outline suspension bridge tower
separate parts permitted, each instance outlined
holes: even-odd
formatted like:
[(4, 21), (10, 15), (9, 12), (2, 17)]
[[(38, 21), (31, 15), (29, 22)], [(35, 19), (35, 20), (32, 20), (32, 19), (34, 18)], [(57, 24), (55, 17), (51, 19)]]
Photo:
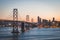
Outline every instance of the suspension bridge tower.
[(12, 33), (19, 33), (18, 28), (18, 9), (14, 8), (16, 9), (13, 9), (13, 29)]

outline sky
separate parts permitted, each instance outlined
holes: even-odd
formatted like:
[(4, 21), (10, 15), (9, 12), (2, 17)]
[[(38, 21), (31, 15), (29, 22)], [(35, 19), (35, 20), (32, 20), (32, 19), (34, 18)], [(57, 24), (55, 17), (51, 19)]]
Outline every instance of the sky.
[[(59, 21), (60, 21), (60, 17), (59, 19), (60, 15), (60, 0), (0, 0), (0, 19), (9, 19), (7, 20), (13, 19), (12, 15), (13, 17), (13, 9), (16, 8), (18, 9), (18, 16), (19, 20), (24, 20), (25, 22), (26, 16), (27, 15), (29, 15), (30, 19), (32, 18), (35, 20), (33, 21), (37, 21), (37, 16), (40, 16), (40, 18), (49, 20), (53, 20), (52, 19), (54, 16), (56, 20)], [(30, 21), (31, 21), (32, 20), (30, 20)]]

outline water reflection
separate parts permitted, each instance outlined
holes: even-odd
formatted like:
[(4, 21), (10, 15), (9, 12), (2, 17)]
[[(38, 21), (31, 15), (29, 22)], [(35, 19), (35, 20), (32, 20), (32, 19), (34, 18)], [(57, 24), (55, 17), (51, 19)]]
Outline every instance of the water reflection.
[(34, 28), (30, 30), (23, 33), (19, 32), (21, 33), (10, 33), (12, 32), (12, 28), (8, 28), (4, 27), (6, 28), (0, 28), (0, 40), (60, 40), (60, 28), (44, 28), (38, 29), (40, 28)]
[(12, 33), (13, 35), (12, 40), (18, 40), (18, 35), (20, 34), (16, 33)]

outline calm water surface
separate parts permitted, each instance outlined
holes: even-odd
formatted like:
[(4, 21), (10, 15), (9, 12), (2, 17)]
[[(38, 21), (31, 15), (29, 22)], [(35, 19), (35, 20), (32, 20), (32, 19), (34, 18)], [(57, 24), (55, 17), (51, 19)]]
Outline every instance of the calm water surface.
[[(10, 33), (12, 32), (12, 27), (0, 27), (0, 40), (60, 40), (60, 28), (39, 28), (41, 29), (37, 28), (34, 28), (30, 30), (23, 33), (19, 32), (21, 33), (17, 34)], [(20, 31), (20, 27), (19, 30)]]

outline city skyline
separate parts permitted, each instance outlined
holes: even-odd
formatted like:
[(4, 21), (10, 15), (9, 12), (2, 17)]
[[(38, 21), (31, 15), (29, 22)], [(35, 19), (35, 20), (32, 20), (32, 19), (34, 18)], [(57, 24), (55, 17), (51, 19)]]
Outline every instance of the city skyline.
[(60, 0), (0, 0), (0, 19), (12, 19), (13, 9), (16, 8), (18, 9), (18, 14), (19, 20), (26, 20), (26, 15), (29, 15), (30, 19), (33, 18), (34, 18), (34, 21), (37, 21), (37, 18), (38, 16), (43, 19), (48, 19), (49, 20), (50, 19), (51, 21), (54, 16), (56, 20), (60, 21), (60, 17), (59, 19), (60, 15)]

